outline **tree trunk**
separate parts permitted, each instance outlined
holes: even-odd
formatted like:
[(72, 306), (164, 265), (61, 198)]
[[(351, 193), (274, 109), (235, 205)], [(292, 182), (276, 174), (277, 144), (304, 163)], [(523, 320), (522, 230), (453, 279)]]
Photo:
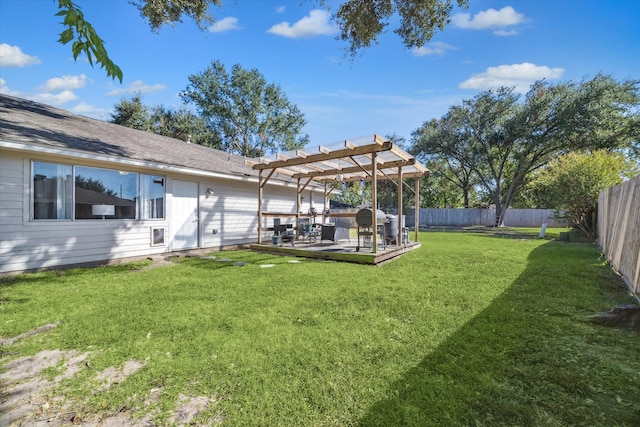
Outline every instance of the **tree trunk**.
[(508, 205), (504, 204), (498, 210), (496, 207), (496, 227), (504, 227), (504, 222), (508, 208)]
[(522, 178), (518, 176), (514, 176), (508, 189), (505, 198), (500, 207), (500, 210), (496, 205), (496, 210), (497, 222), (496, 227), (503, 227), (506, 216), (507, 211), (515, 195), (517, 190), (522, 182)]

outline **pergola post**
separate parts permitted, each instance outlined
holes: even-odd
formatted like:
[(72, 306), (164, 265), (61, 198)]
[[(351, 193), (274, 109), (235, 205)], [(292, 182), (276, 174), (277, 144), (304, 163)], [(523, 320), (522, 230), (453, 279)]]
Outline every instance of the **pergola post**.
[(403, 174), (402, 176), (403, 167), (399, 165), (398, 170), (398, 183), (397, 187), (398, 195), (397, 215), (398, 227), (396, 241), (397, 246), (401, 246), (404, 242), (402, 241), (403, 233), (403, 225), (402, 221), (403, 213)]
[(324, 224), (324, 214), (326, 211), (328, 206), (327, 206), (329, 198), (328, 197), (327, 188), (328, 184), (326, 180), (324, 182), (324, 187), (323, 206), (323, 211), (322, 216), (323, 214), (323, 221), (322, 221)]
[(259, 169), (258, 180), (258, 244), (262, 244), (262, 229), (263, 217), (262, 210), (263, 188), (262, 181), (263, 169)]
[(415, 217), (414, 221), (415, 227), (415, 242), (419, 242), (419, 223), (420, 211), (419, 213), (420, 205), (420, 178), (416, 176), (415, 181), (415, 198), (414, 196), (415, 202), (415, 211), (414, 215)]
[(297, 178), (296, 201), (296, 234), (300, 228), (300, 221), (301, 199), (301, 193), (300, 186), (301, 178)]
[(371, 152), (372, 173), (371, 171), (372, 177), (371, 181), (372, 191), (372, 228), (373, 232), (372, 241), (372, 249), (373, 253), (377, 253), (377, 192), (377, 152)]

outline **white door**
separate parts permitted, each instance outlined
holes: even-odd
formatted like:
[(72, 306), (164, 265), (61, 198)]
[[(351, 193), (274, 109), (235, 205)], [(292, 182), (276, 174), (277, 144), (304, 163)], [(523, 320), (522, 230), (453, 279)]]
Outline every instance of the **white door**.
[(173, 232), (172, 235), (172, 250), (179, 250), (197, 248), (198, 246), (199, 225), (198, 208), (198, 183), (194, 182), (174, 180), (173, 184), (172, 209), (171, 213), (172, 217), (171, 223)]

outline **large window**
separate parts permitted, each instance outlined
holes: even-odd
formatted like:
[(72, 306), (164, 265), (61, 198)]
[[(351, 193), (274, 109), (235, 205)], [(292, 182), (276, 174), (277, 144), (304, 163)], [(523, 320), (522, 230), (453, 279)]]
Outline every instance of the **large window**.
[(34, 219), (72, 219), (73, 193), (72, 166), (64, 165), (36, 162), (33, 167), (33, 184), (34, 200), (33, 211)]
[[(101, 218), (120, 219), (136, 219), (136, 200), (138, 192), (138, 174), (114, 170), (75, 166), (75, 219), (97, 219)], [(107, 207), (106, 212), (103, 207)]]
[(164, 177), (141, 174), (134, 172), (79, 166), (59, 165), (34, 161), (33, 166), (34, 210), (34, 219), (164, 219)]

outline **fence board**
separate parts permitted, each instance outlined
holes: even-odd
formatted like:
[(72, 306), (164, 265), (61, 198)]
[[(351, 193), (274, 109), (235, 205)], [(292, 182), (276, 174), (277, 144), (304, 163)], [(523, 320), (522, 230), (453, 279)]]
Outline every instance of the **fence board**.
[(621, 275), (631, 290), (637, 297), (640, 293), (640, 174), (634, 178), (619, 185), (607, 189), (600, 193), (598, 204), (598, 242), (606, 256), (613, 266)]
[[(421, 208), (420, 211), (419, 227), (444, 226), (462, 227), (469, 226), (493, 226), (495, 222), (496, 213), (495, 209), (479, 209), (475, 208), (467, 209), (461, 209), (457, 208), (449, 209)], [(518, 227), (541, 227), (542, 223), (547, 223), (547, 227), (563, 227), (567, 224), (560, 220), (555, 219), (551, 209), (509, 209), (505, 218), (505, 226)], [(407, 219), (407, 224), (410, 228), (415, 226), (414, 215), (414, 209), (409, 209), (405, 211)]]

